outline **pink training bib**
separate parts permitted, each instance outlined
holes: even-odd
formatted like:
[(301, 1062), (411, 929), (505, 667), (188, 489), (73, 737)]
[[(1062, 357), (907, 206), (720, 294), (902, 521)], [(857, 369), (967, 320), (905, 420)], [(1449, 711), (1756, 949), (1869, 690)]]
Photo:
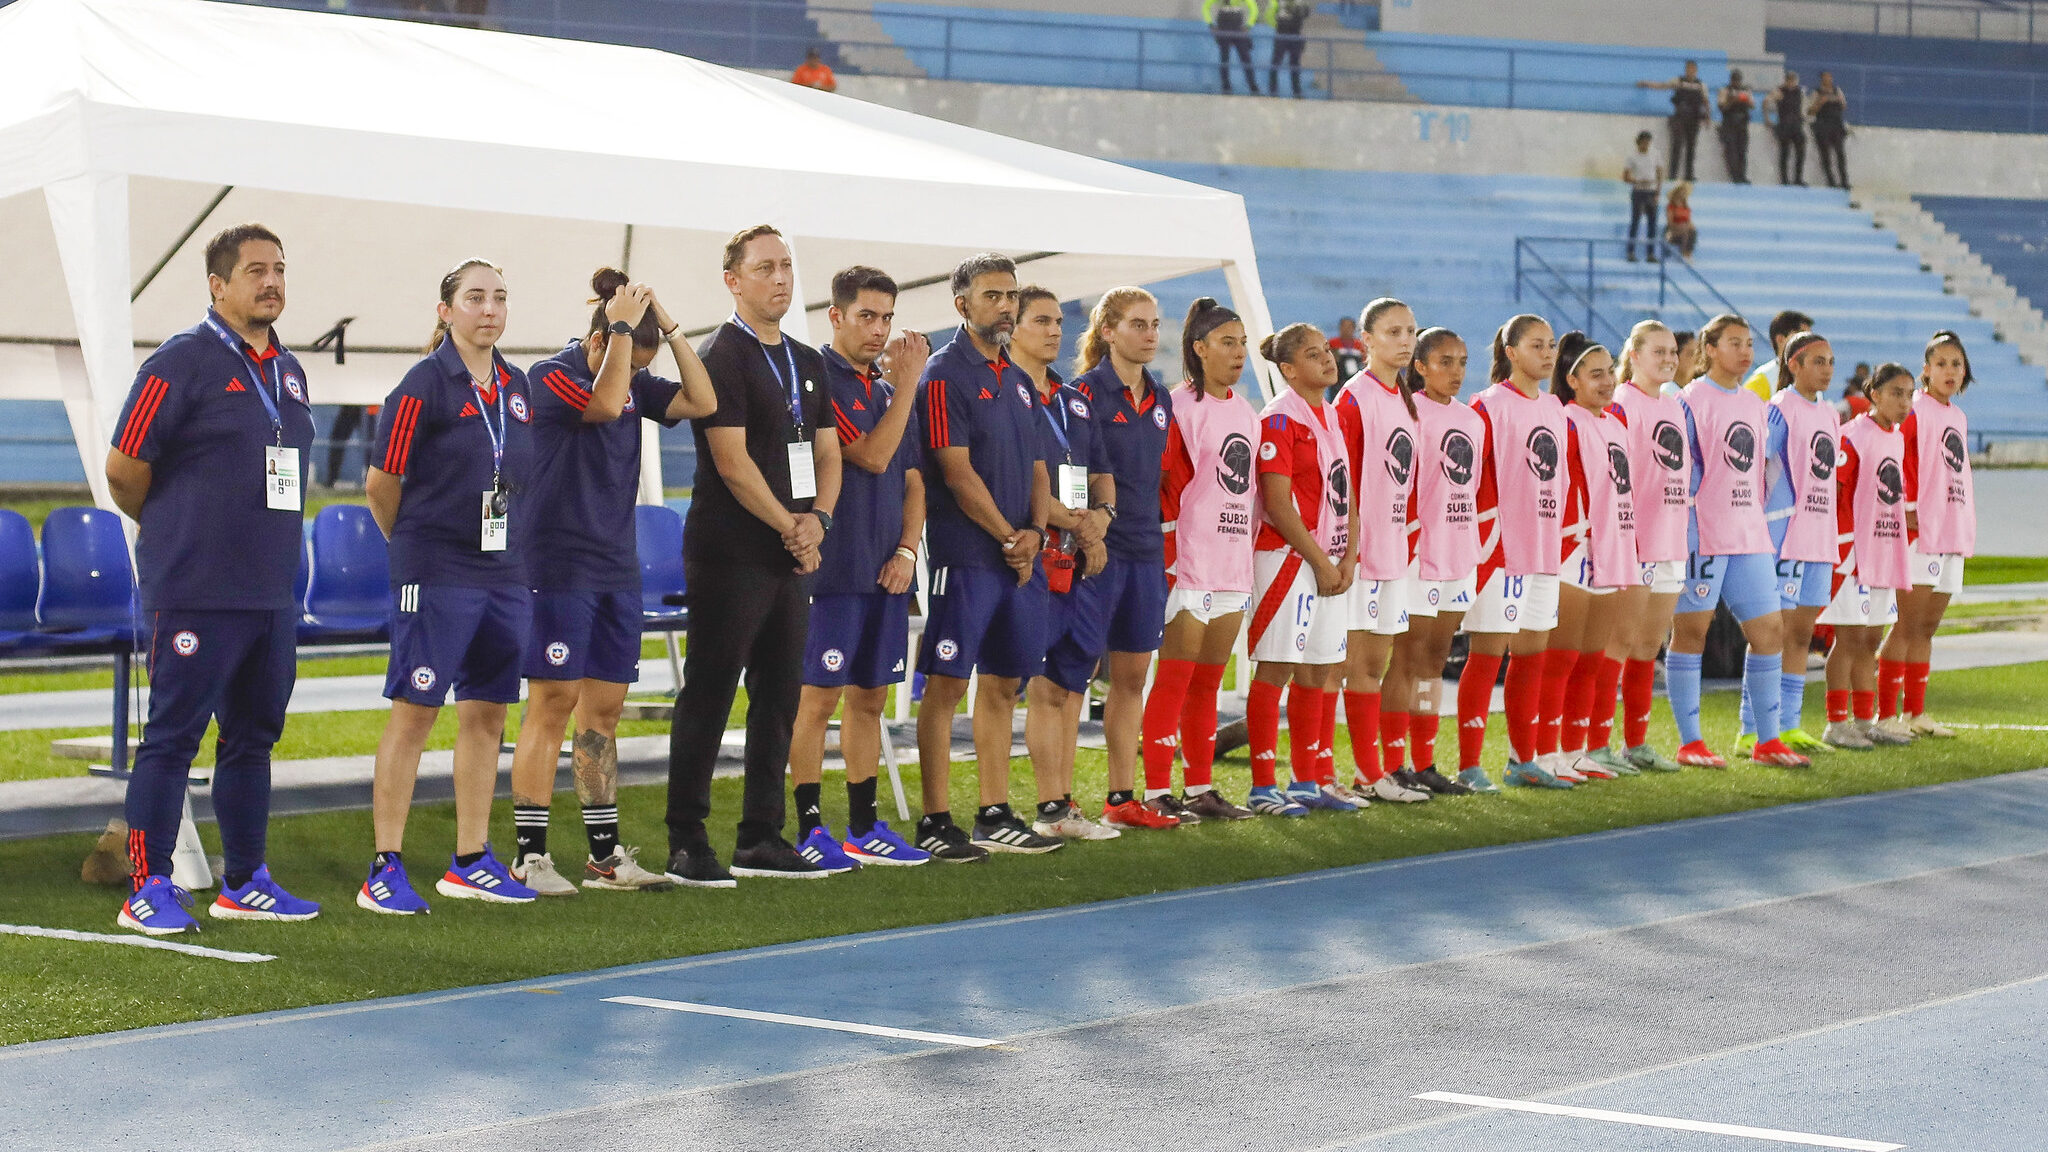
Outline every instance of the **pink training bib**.
[(1886, 431), (1867, 414), (1856, 417), (1843, 430), (1843, 438), (1853, 455), (1856, 482), (1851, 498), (1855, 571), (1858, 582), (1871, 587), (1909, 589), (1912, 584), (1904, 517), (1905, 505), (1904, 437), (1897, 428)]
[(1577, 457), (1574, 479), (1583, 478), (1583, 497), (1579, 504), (1585, 515), (1587, 551), (1592, 564), (1591, 584), (1595, 587), (1631, 587), (1639, 580), (1634, 521), (1631, 465), (1625, 442), (1627, 432), (1620, 418), (1607, 413), (1595, 413), (1575, 403), (1563, 406), (1570, 429), (1568, 440)]
[(1456, 399), (1440, 404), (1418, 395), (1419, 443), (1415, 466), (1414, 519), (1420, 531), (1415, 550), (1421, 578), (1434, 581), (1460, 580), (1476, 572), (1479, 560), (1478, 493), (1482, 470), (1481, 452), (1485, 434), (1484, 421), (1470, 406)]
[(1560, 568), (1561, 506), (1565, 485), (1565, 415), (1556, 398), (1546, 393), (1527, 398), (1510, 383), (1502, 382), (1489, 387), (1475, 400), (1475, 407), (1482, 409), (1490, 427), (1502, 566), (1509, 576), (1556, 574)]
[(1261, 419), (1280, 414), (1313, 432), (1318, 450), (1318, 463), (1324, 478), (1323, 505), (1314, 533), (1329, 558), (1342, 559), (1349, 547), (1349, 524), (1351, 489), (1348, 474), (1347, 455), (1336, 419), (1326, 405), (1311, 406), (1290, 388), (1284, 388), (1260, 413)]
[(1919, 551), (1925, 555), (1974, 555), (1976, 532), (1973, 476), (1969, 459), (1967, 417), (1958, 404), (1938, 401), (1923, 390), (1916, 396), (1913, 407), (1917, 453), (1916, 502), (1911, 506), (1916, 513)]
[(1394, 580), (1405, 574), (1409, 560), (1406, 539), (1407, 507), (1413, 481), (1417, 420), (1410, 416), (1397, 388), (1383, 382), (1369, 372), (1359, 372), (1342, 388), (1336, 406), (1356, 487), (1361, 532), (1358, 578), (1365, 580)]
[(1839, 417), (1833, 405), (1823, 400), (1806, 400), (1793, 387), (1780, 390), (1770, 402), (1779, 412), (1787, 425), (1787, 477), (1794, 503), (1782, 512), (1788, 522), (1778, 554), (1782, 559), (1809, 562), (1835, 562), (1837, 554), (1836, 519), (1833, 504), (1840, 432)]
[(1764, 512), (1763, 469), (1765, 415), (1762, 400), (1744, 388), (1723, 389), (1704, 376), (1685, 387), (1681, 397), (1692, 417), (1698, 454), (1704, 467), (1694, 498), (1694, 514), (1698, 529), (1698, 553), (1711, 556), (1774, 553)]
[(1635, 501), (1637, 560), (1646, 563), (1682, 560), (1688, 558), (1688, 515), (1690, 508), (1690, 451), (1683, 404), (1676, 396), (1650, 394), (1631, 382), (1619, 389), (1617, 405), (1625, 419)]
[(1201, 591), (1250, 593), (1253, 589), (1254, 536), (1257, 499), (1253, 459), (1259, 439), (1259, 414), (1234, 389), (1224, 398), (1196, 397), (1194, 388), (1186, 384), (1172, 392), (1172, 410), (1192, 462), (1192, 476), (1182, 490), (1178, 515), (1173, 527), (1176, 543), (1173, 571), (1176, 586)]

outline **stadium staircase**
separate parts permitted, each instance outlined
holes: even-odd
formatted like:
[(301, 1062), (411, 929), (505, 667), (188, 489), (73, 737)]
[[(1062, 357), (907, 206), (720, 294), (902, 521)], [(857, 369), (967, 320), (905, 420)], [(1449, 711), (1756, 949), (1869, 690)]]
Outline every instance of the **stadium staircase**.
[(2048, 202), (1958, 197), (1869, 197), (1867, 203), (1879, 225), (1898, 234), (1902, 246), (1920, 256), (1923, 267), (1942, 277), (1949, 290), (1966, 299), (1973, 314), (1989, 319), (2003, 339), (2014, 344), (2027, 364), (2048, 365), (2048, 321), (2036, 303), (2048, 299), (2048, 275), (2041, 268), (2040, 255), (2048, 240)]

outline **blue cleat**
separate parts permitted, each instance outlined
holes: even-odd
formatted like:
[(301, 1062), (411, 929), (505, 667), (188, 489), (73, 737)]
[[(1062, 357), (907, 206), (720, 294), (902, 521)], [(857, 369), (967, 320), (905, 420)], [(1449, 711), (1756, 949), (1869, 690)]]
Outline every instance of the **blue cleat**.
[(486, 842), (481, 858), (466, 867), (458, 865), (452, 855), (448, 869), (435, 885), (438, 893), (452, 898), (504, 903), (528, 903), (537, 898), (538, 893), (513, 878), (504, 864), (498, 860)]
[(176, 886), (168, 876), (149, 876), (141, 888), (132, 893), (117, 916), (117, 926), (151, 936), (168, 936), (201, 929), (199, 923), (187, 910), (193, 904), (193, 897), (186, 889)]
[(1251, 788), (1247, 805), (1258, 815), (1299, 818), (1308, 816), (1309, 810), (1298, 802), (1286, 791), (1276, 786)]
[(797, 846), (798, 854), (823, 871), (832, 874), (843, 873), (858, 869), (861, 865), (847, 854), (828, 827), (820, 825), (803, 838)]
[(1572, 782), (1558, 778), (1533, 761), (1527, 762), (1510, 761), (1506, 770), (1505, 777), (1508, 784), (1526, 787), (1569, 790), (1574, 787)]
[(430, 907), (414, 890), (402, 862), (395, 856), (381, 868), (375, 867), (357, 894), (356, 901), (360, 908), (381, 914), (400, 915), (428, 914)]
[(1290, 800), (1306, 809), (1339, 812), (1356, 812), (1362, 805), (1340, 794), (1333, 788), (1327, 788), (1312, 781), (1295, 781), (1286, 788), (1285, 793)]
[(294, 896), (275, 883), (266, 864), (258, 868), (247, 883), (236, 889), (223, 889), (209, 909), (210, 916), (217, 919), (288, 921), (311, 920), (319, 915), (320, 904)]
[(877, 820), (872, 829), (864, 835), (856, 838), (850, 830), (842, 846), (846, 855), (862, 865), (874, 864), (888, 866), (916, 866), (929, 862), (931, 854), (908, 843), (890, 828), (885, 821)]
[(1486, 794), (1498, 794), (1502, 789), (1492, 781), (1482, 767), (1475, 766), (1460, 770), (1457, 776), (1457, 782), (1472, 789), (1473, 793)]

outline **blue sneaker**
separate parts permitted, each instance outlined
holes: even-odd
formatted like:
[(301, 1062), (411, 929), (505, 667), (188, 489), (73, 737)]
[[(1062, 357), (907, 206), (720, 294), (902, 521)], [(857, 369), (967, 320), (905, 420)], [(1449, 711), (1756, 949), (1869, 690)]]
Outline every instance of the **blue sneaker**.
[(356, 902), (360, 908), (376, 913), (396, 915), (426, 914), (430, 912), (429, 905), (417, 894), (401, 861), (394, 857), (382, 868), (374, 868), (357, 894)]
[(931, 854), (908, 843), (890, 828), (885, 821), (877, 820), (872, 829), (865, 835), (856, 839), (849, 828), (848, 838), (843, 843), (844, 852), (857, 863), (890, 866), (915, 866), (927, 863), (931, 858)]
[(1474, 793), (1485, 794), (1498, 794), (1502, 789), (1493, 782), (1481, 767), (1475, 766), (1460, 770), (1457, 776), (1457, 782), (1471, 789)]
[(797, 847), (798, 853), (805, 859), (827, 873), (836, 874), (858, 869), (861, 865), (848, 855), (828, 827), (823, 825), (813, 830), (801, 840)]
[(440, 894), (453, 898), (505, 903), (528, 903), (537, 898), (538, 893), (513, 878), (505, 865), (496, 859), (488, 843), (485, 844), (481, 858), (466, 867), (459, 866), (452, 855), (449, 868), (435, 885)]
[(1536, 788), (1563, 789), (1567, 790), (1575, 787), (1572, 782), (1558, 778), (1534, 762), (1509, 762), (1505, 775), (1507, 784)]
[(1258, 815), (1299, 818), (1308, 816), (1308, 809), (1295, 801), (1288, 792), (1276, 786), (1252, 787), (1248, 798), (1248, 806)]
[(167, 936), (200, 929), (199, 922), (186, 910), (193, 904), (193, 897), (186, 889), (176, 886), (168, 876), (150, 876), (141, 888), (132, 893), (117, 916), (117, 926), (151, 936)]
[(1326, 788), (1312, 781), (1295, 781), (1285, 789), (1286, 796), (1292, 801), (1305, 809), (1313, 810), (1317, 809), (1338, 812), (1355, 812), (1361, 807), (1358, 803), (1341, 795), (1333, 788)]
[(320, 904), (293, 896), (273, 881), (268, 866), (258, 868), (247, 883), (237, 889), (223, 889), (209, 909), (210, 916), (217, 919), (288, 921), (311, 920), (319, 915)]

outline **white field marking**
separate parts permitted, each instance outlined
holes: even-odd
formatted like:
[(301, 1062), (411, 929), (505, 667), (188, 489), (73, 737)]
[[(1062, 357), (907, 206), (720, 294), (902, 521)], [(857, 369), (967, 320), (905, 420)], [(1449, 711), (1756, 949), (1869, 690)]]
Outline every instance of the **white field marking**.
[(920, 1031), (778, 1013), (757, 1011), (639, 996), (602, 997), (603, 1002), (636, 1006), (688, 1013), (799, 1026), (958, 1047), (987, 1048), (1001, 1045), (1001, 1041), (950, 1034)]
[(1978, 730), (1990, 730), (2048, 732), (2048, 725), (1985, 724), (1958, 722), (1944, 722), (1944, 726), (1955, 729)]
[(146, 936), (103, 934), (20, 925), (0, 924), (0, 934), (7, 934), (81, 942), (134, 946), (171, 951), (183, 954), (238, 963), (256, 963), (274, 960), (275, 956), (266, 954), (223, 950), (166, 941)]
[(1504, 1099), (1445, 1092), (1427, 1092), (1410, 1098), (1479, 1107), (1636, 1125), (1640, 1126), (1734, 1136), (1825, 1148), (1854, 1150), (1858, 1152), (1894, 1152), (1906, 1145), (1747, 1126), (1716, 1123), (1545, 1103)]

